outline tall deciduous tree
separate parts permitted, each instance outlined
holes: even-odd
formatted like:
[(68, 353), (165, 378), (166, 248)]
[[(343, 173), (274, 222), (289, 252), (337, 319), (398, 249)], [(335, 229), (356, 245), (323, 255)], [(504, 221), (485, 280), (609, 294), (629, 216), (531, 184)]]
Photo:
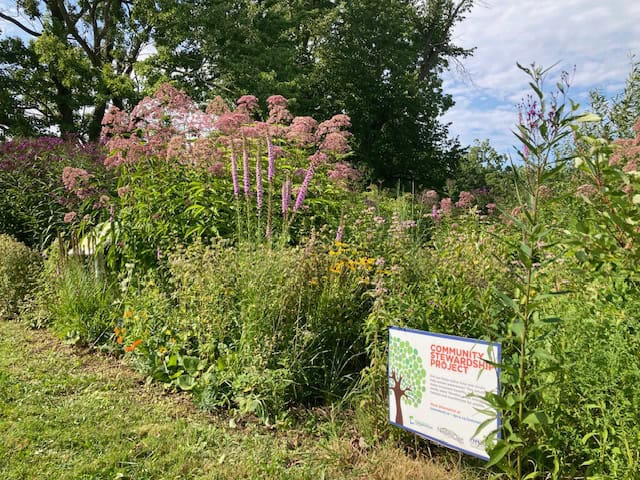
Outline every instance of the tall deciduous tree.
[(62, 133), (76, 132), (87, 133), (90, 138), (97, 138), (102, 117), (109, 102), (121, 107), (136, 95), (131, 75), (133, 67), (142, 49), (149, 40), (151, 31), (147, 18), (155, 7), (150, 0), (19, 0), (16, 6), (17, 14), (0, 11), (0, 21), (20, 29), (27, 42), (17, 37), (3, 39), (0, 45), (0, 83), (8, 86), (13, 101), (1, 106), (0, 121), (7, 130), (22, 133), (26, 125), (36, 131), (43, 126), (57, 126)]
[(288, 96), (291, 110), (298, 115), (325, 115), (340, 109), (351, 117), (356, 144), (356, 160), (372, 167), (375, 177), (387, 180), (416, 180), (425, 184), (442, 183), (451, 172), (461, 153), (457, 142), (449, 140), (446, 127), (437, 118), (453, 104), (452, 99), (442, 91), (440, 75), (451, 60), (471, 53), (452, 44), (452, 29), (472, 7), (473, 0), (283, 0), (208, 2), (200, 0), (163, 0), (161, 15), (156, 18), (158, 56), (147, 61), (145, 73), (154, 83), (171, 79), (201, 98), (211, 94), (226, 94), (230, 99), (248, 93), (264, 98), (275, 93)]

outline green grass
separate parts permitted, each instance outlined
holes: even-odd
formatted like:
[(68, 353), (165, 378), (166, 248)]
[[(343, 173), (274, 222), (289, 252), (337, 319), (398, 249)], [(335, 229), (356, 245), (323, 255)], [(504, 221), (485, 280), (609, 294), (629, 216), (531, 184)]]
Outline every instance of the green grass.
[(393, 445), (365, 448), (347, 433), (327, 434), (333, 424), (318, 417), (313, 430), (293, 427), (286, 430), (271, 429), (257, 424), (241, 422), (235, 426), (229, 418), (209, 414), (196, 410), (187, 397), (167, 393), (155, 385), (149, 385), (117, 359), (93, 353), (89, 354), (63, 344), (45, 331), (33, 331), (18, 323), (0, 320), (0, 479), (225, 479), (229, 478), (266, 479), (376, 478), (461, 479), (463, 475), (423, 458), (412, 458)]

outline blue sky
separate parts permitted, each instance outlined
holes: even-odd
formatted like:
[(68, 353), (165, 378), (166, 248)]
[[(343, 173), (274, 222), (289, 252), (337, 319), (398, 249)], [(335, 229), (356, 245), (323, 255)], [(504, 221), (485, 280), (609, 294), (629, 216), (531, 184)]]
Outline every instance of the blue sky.
[(480, 0), (464, 21), (457, 26), (454, 35), (455, 43), (466, 48), (477, 47), (474, 55), (462, 62), (464, 74), (454, 68), (446, 74), (444, 86), (446, 92), (452, 94), (456, 104), (442, 119), (446, 122), (451, 122), (450, 133), (458, 136), (463, 144), (471, 144), (475, 138), (488, 139), (501, 154), (512, 151), (514, 125), (517, 120), (516, 104), (527, 94), (528, 77), (516, 67), (516, 61), (526, 66), (534, 62), (545, 67), (558, 63), (549, 76), (547, 84), (551, 88), (562, 70), (575, 71), (569, 97), (587, 107), (589, 90), (596, 88), (609, 96), (621, 91), (630, 69), (629, 54), (635, 54), (640, 60), (640, 0)]

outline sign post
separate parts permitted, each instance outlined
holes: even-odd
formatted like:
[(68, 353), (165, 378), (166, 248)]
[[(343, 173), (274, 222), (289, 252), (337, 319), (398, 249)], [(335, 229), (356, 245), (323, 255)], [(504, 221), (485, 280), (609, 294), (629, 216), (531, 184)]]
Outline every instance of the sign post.
[[(388, 366), (389, 388), (389, 419), (392, 424), (453, 449), (487, 460), (487, 437), (493, 432), (500, 431), (499, 417), (482, 398), (488, 392), (499, 393), (499, 372), (494, 365), (500, 362), (501, 344), (479, 340), (395, 327), (389, 327), (389, 361)], [(490, 419), (494, 419), (477, 432), (479, 425)]]

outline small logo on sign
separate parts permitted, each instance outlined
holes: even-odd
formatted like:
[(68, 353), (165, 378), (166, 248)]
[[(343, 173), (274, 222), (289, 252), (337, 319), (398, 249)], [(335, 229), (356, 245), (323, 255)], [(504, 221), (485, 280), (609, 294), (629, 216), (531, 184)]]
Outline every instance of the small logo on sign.
[(439, 426), (438, 431), (444, 435), (454, 440), (458, 443), (460, 444), (464, 444), (464, 440), (457, 434), (453, 431), (445, 427), (440, 427)]

